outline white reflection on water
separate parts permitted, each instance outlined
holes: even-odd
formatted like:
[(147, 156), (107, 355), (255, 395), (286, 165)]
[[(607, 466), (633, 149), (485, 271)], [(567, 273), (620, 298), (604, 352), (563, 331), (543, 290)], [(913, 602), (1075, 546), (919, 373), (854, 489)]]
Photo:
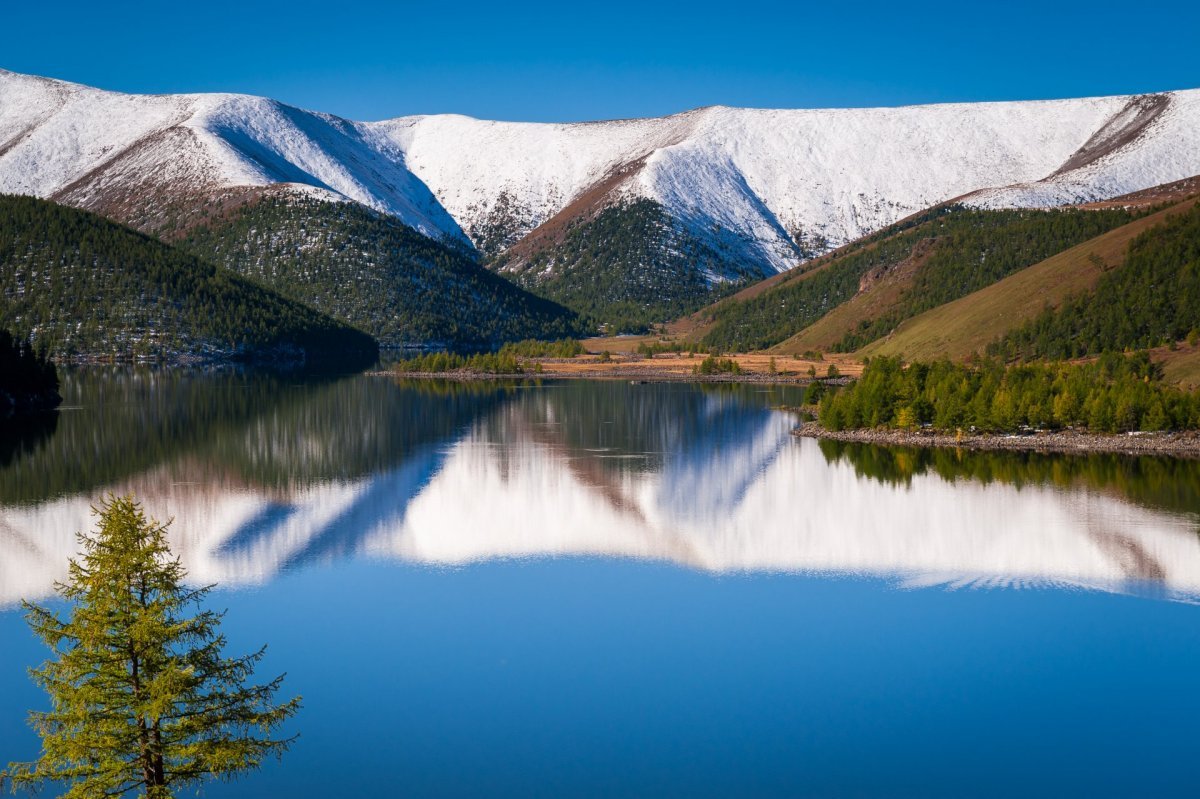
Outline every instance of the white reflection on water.
[[(218, 475), (189, 480), (188, 467), (177, 464), (142, 474), (110, 490), (136, 492), (153, 515), (174, 518), (172, 542), (198, 582), (257, 583), (298, 564), (364, 554), (426, 564), (454, 565), (495, 558), (593, 555), (663, 561), (714, 572), (757, 571), (851, 574), (898, 578), (904, 585), (1075, 586), (1118, 591), (1148, 585), (1175, 599), (1200, 596), (1200, 544), (1195, 517), (1149, 509), (1091, 489), (944, 480), (931, 472), (898, 486), (859, 476), (846, 461), (828, 462), (815, 442), (789, 436), (794, 420), (787, 414), (750, 409), (736, 422), (736, 434), (668, 438), (639, 458), (614, 459), (612, 448), (571, 445), (557, 427), (531, 418), (527, 406), (516, 402), (476, 423), (454, 440), (413, 450), (398, 465), (363, 479), (266, 490)], [(0, 606), (49, 594), (75, 548), (74, 531), (91, 527), (89, 495), (0, 510)]]

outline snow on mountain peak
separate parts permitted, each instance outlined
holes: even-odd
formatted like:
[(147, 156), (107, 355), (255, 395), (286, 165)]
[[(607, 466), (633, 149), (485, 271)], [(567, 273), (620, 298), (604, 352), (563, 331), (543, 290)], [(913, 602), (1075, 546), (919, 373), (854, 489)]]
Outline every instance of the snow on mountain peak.
[(699, 239), (734, 256), (761, 264), (764, 270), (790, 268), (812, 251), (857, 238), (931, 205), (957, 198), (980, 205), (1043, 206), (1106, 198), (1200, 174), (1200, 91), (1053, 101), (954, 104), (864, 109), (776, 110), (712, 106), (666, 117), (565, 124), (496, 122), (455, 115), (411, 116), (377, 122), (355, 122), (262, 98), (235, 94), (129, 96), (0, 70), (0, 192), (33, 194), (97, 208), (115, 192), (153, 185), (162, 190), (300, 185), (395, 216), (426, 235), (479, 242), (482, 230), (504, 223), (509, 243), (567, 208), (575, 199), (601, 186), (609, 203), (626, 198), (652, 198)]

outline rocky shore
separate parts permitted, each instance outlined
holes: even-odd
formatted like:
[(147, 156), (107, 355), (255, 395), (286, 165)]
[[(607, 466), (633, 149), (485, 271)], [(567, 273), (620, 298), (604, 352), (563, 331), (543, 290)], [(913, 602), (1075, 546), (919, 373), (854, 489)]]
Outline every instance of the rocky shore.
[(1103, 453), (1134, 455), (1156, 455), (1187, 458), (1200, 458), (1200, 431), (1152, 433), (1098, 434), (1072, 430), (1031, 432), (1027, 434), (986, 434), (968, 433), (961, 436), (925, 430), (913, 431), (878, 429), (862, 429), (831, 432), (814, 422), (807, 422), (796, 429), (793, 434), (802, 437), (893, 446), (939, 447), (978, 450), (1000, 450), (1074, 454)]

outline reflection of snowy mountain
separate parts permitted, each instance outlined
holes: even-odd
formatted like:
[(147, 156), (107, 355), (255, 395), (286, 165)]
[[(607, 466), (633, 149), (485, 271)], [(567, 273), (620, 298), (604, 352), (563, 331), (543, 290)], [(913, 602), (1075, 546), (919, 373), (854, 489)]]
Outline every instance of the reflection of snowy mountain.
[[(945, 480), (929, 473), (898, 486), (858, 476), (847, 462), (828, 462), (814, 442), (789, 437), (792, 419), (715, 393), (654, 397), (675, 412), (667, 426), (631, 419), (638, 402), (581, 421), (568, 391), (526, 391), (442, 445), (417, 446), (392, 464), (363, 478), (264, 490), (220, 477), (182, 483), (177, 468), (145, 472), (112, 490), (135, 490), (155, 516), (174, 516), (173, 540), (197, 581), (259, 582), (300, 563), (365, 554), (430, 564), (458, 564), (493, 558), (589, 555), (659, 560), (716, 572), (754, 570), (898, 576), (913, 584), (1066, 584), (1118, 589), (1129, 580), (1153, 580), (1171, 594), (1200, 595), (1200, 543), (1193, 518), (1142, 508), (1098, 491)], [(89, 526), (89, 495), (8, 508), (0, 516), (0, 604), (47, 594), (74, 548), (73, 532)]]

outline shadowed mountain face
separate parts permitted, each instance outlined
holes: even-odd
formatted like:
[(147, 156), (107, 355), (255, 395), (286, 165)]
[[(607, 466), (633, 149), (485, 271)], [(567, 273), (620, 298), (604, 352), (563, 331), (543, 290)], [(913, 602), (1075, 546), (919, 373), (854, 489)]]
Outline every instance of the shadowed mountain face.
[(74, 532), (90, 525), (88, 507), (106, 491), (135, 491), (159, 518), (174, 517), (173, 542), (197, 581), (263, 582), (286, 570), (358, 555), (444, 565), (511, 557), (600, 556), (664, 561), (706, 571), (788, 571), (874, 575), (918, 585), (1071, 585), (1189, 597), (1200, 594), (1200, 464), (1177, 461), (933, 452), (825, 445), (791, 437), (792, 415), (771, 408), (796, 402), (789, 389), (741, 386), (631, 385), (616, 382), (544, 384), (399, 383), (385, 377), (359, 377), (300, 384), (260, 375), (116, 371), (68, 373), (63, 385), (67, 403), (56, 428), (14, 448), (0, 475), (0, 604), (47, 594), (74, 550)]

